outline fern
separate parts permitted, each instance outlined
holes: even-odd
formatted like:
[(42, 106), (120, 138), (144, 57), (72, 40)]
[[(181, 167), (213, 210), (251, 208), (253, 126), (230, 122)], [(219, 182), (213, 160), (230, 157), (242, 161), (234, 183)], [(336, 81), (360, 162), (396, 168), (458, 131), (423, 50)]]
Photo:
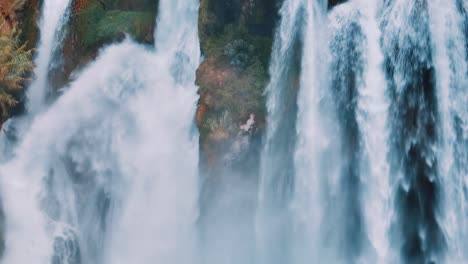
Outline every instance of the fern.
[[(22, 84), (26, 81), (25, 76), (33, 71), (34, 65), (32, 61), (32, 50), (28, 50), (25, 44), (20, 46), (19, 36), (19, 32), (12, 37), (0, 36), (0, 126), (10, 115), (11, 109), (16, 106), (18, 102), (15, 98), (13, 94), (16, 91), (23, 89)], [(14, 4), (21, 4), (23, 0), (17, 0)]]

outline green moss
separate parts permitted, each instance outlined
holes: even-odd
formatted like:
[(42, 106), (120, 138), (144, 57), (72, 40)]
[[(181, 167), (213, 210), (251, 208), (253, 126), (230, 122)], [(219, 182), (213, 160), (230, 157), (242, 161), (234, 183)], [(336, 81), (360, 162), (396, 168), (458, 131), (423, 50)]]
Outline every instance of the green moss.
[(272, 41), (271, 34), (254, 33), (252, 24), (263, 25), (265, 13), (259, 12), (252, 14), (254, 18), (246, 12), (240, 14), (229, 19), (223, 16), (225, 10), (232, 8), (227, 2), (212, 0), (200, 0), (200, 20), (199, 27), (201, 47), (206, 60), (198, 75), (198, 83), (203, 102), (208, 108), (199, 127), (202, 141), (211, 133), (215, 131), (213, 124), (218, 124), (220, 120), (226, 120), (225, 115), (229, 112), (229, 120), (238, 131), (240, 124), (246, 121), (251, 113), (255, 113), (257, 126), (263, 126), (265, 117), (266, 107), (264, 91), (268, 81), (268, 67), (271, 54)]
[(74, 24), (84, 47), (87, 50), (95, 48), (103, 44), (117, 40), (128, 34), (137, 40), (142, 42), (147, 40), (148, 32), (152, 32), (154, 21), (154, 13), (150, 12), (130, 11), (114, 10), (106, 11), (100, 3), (93, 3), (76, 15), (74, 22)]
[(98, 25), (97, 30), (97, 35), (99, 39), (111, 39), (116, 38), (122, 35), (122, 33), (126, 33), (130, 34), (137, 40), (142, 42), (151, 30), (153, 22), (153, 14), (148, 12), (126, 11), (113, 10), (106, 13), (103, 19), (101, 19)]
[(97, 36), (97, 27), (100, 20), (104, 17), (105, 11), (102, 6), (98, 3), (91, 3), (87, 8), (83, 10), (74, 17), (73, 24), (78, 35), (85, 49), (91, 47), (100, 41)]
[(254, 47), (252, 54), (256, 57), (267, 67), (271, 52), (271, 46), (272, 42), (271, 38), (260, 36), (254, 35), (248, 32), (244, 27), (231, 24), (224, 28), (223, 32), (219, 34), (215, 34), (208, 37), (204, 41), (202, 38), (202, 47), (206, 55), (212, 57), (217, 57), (225, 55), (224, 53), (226, 46), (232, 43), (237, 40), (241, 40), (248, 44)]
[[(249, 33), (245, 28), (234, 25), (227, 25), (222, 33), (212, 35), (205, 40), (204, 52), (206, 57), (210, 59), (209, 63), (211, 69), (215, 69), (219, 68), (226, 69), (229, 73), (229, 77), (227, 77), (221, 87), (215, 84), (210, 85), (210, 82), (199, 81), (201, 94), (206, 94), (209, 98), (209, 110), (204, 119), (201, 129), (202, 134), (210, 131), (210, 123), (213, 120), (219, 120), (225, 112), (228, 112), (235, 123), (239, 123), (245, 121), (252, 112), (257, 116), (257, 121), (263, 122), (266, 110), (265, 105), (264, 90), (268, 80), (268, 67), (271, 50), (271, 39), (266, 37), (258, 36)], [(210, 78), (203, 76), (198, 76), (201, 78)]]

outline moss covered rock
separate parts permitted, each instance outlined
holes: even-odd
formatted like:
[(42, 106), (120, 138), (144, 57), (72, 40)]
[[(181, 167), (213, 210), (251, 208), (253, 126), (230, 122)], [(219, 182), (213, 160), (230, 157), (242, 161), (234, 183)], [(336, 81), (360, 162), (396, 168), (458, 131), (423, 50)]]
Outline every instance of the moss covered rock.
[(155, 16), (154, 12), (119, 10), (117, 9), (109, 10), (105, 8), (99, 3), (93, 3), (76, 13), (73, 17), (72, 22), (73, 28), (80, 37), (82, 47), (85, 51), (92, 52), (97, 48), (103, 45), (123, 38), (127, 34), (138, 41), (148, 43), (152, 41), (152, 34), (154, 26)]
[(155, 25), (158, 1), (148, 0), (73, 0), (72, 13), (68, 27), (63, 49), (63, 64), (58, 71), (52, 74), (53, 82), (57, 88), (64, 85), (68, 82), (73, 71), (81, 68), (94, 59), (99, 49), (104, 46), (114, 42), (121, 41), (127, 36), (140, 43), (149, 44), (153, 43), (153, 33)]
[(220, 119), (225, 112), (229, 113), (233, 122), (237, 125), (248, 120), (251, 113), (257, 117), (257, 125), (264, 124), (265, 106), (264, 89), (268, 80), (268, 67), (271, 50), (274, 27), (275, 1), (255, 1), (233, 0), (224, 1), (202, 0), (200, 8), (199, 23), (199, 30), (201, 46), (205, 59), (197, 72), (197, 84), (199, 85), (201, 98), (197, 121), (201, 131), (202, 141), (207, 138), (211, 131), (208, 124), (214, 120)]
[(225, 112), (229, 112), (234, 123), (239, 123), (248, 119), (250, 114), (254, 114), (263, 120), (265, 110), (264, 89), (268, 80), (267, 69), (269, 55), (271, 47), (271, 39), (261, 36), (255, 36), (248, 34), (246, 30), (232, 25), (225, 27), (225, 31), (208, 39), (205, 46), (205, 50), (206, 58), (197, 71), (197, 83), (201, 89), (199, 90), (201, 97), (200, 103), (205, 109), (205, 113), (203, 117), (198, 118), (199, 126), (202, 132), (202, 137), (211, 132), (207, 123), (220, 118)]
[(265, 123), (266, 105), (264, 91), (269, 80), (268, 71), (276, 16), (278, 9), (277, 1), (271, 0), (228, 0), (224, 1), (210, 0), (201, 0), (199, 19), (199, 33), (202, 52), (204, 56), (204, 60), (197, 71), (197, 84), (199, 88), (200, 99), (196, 119), (200, 132), (200, 166), (203, 176), (206, 177), (202, 192), (202, 196), (218, 188), (221, 183), (219, 176), (226, 174), (234, 175), (243, 175), (255, 182), (258, 172), (260, 145), (260, 140)]

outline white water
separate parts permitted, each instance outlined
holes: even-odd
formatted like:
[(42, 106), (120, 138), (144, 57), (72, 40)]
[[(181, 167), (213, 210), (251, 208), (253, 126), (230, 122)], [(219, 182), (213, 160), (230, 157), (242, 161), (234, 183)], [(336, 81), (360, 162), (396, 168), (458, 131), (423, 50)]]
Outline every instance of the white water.
[(34, 62), (36, 66), (34, 73), (35, 75), (35, 80), (28, 89), (27, 94), (27, 108), (30, 113), (38, 113), (43, 108), (48, 90), (48, 74), (54, 51), (61, 45), (60, 32), (67, 21), (68, 16), (67, 11), (71, 1), (69, 0), (45, 0), (42, 4), (41, 20), (39, 24), (40, 32), (40, 37), (37, 49), (37, 56)]
[(334, 248), (326, 248), (322, 240), (331, 219), (327, 219), (326, 214), (328, 195), (337, 192), (339, 168), (333, 164), (340, 160), (331, 161), (331, 157), (337, 158), (336, 146), (339, 145), (336, 134), (336, 129), (331, 121), (334, 115), (330, 102), (327, 75), (329, 58), (323, 50), (328, 45), (326, 31), (326, 1), (307, 1), (304, 6), (306, 15), (306, 21), (304, 27), (304, 49), (298, 102), (297, 139), (295, 157), (295, 166), (296, 174), (294, 195), (292, 205), (294, 224), (294, 263), (307, 263), (312, 259), (320, 259), (326, 262), (334, 262), (333, 257), (336, 253)]
[(127, 198), (123, 198), (122, 207), (116, 210), (122, 212), (116, 215), (115, 227), (111, 231), (112, 235), (106, 263), (152, 263), (156, 261), (163, 263), (193, 263), (196, 256), (195, 239), (195, 222), (197, 218), (198, 180), (198, 141), (197, 134), (190, 134), (194, 121), (196, 100), (195, 71), (198, 66), (200, 54), (198, 44), (197, 25), (198, 3), (193, 0), (162, 0), (160, 4), (160, 11), (156, 34), (156, 54), (150, 56), (154, 62), (145, 65), (144, 70), (149, 77), (144, 81), (149, 93), (143, 93), (135, 103), (136, 131), (135, 137), (121, 152), (124, 158), (120, 162), (129, 168), (124, 170), (125, 180), (129, 184)]
[[(16, 235), (6, 237), (7, 250), (3, 263), (27, 263), (32, 261), (45, 262), (50, 258), (51, 247), (50, 240), (47, 236), (46, 231), (42, 228), (37, 227), (46, 227), (46, 221), (37, 210), (36, 206), (37, 202), (37, 197), (33, 194), (38, 194), (40, 191), (41, 182), (35, 178), (31, 181), (23, 177), (26, 174), (33, 174), (27, 169), (33, 169), (20, 166), (18, 161), (14, 161), (1, 170), (2, 178), (2, 201), (6, 212), (12, 211), (11, 219), (7, 220), (7, 228), (9, 233)], [(36, 66), (34, 74), (36, 78), (32, 84), (28, 89), (27, 94), (29, 110), (36, 111), (42, 107), (45, 97), (47, 86), (48, 71), (54, 51), (60, 44), (58, 37), (58, 33), (66, 22), (65, 18), (70, 1), (66, 0), (49, 0), (43, 2), (40, 23), (40, 39), (37, 50), (37, 56), (34, 62)], [(4, 156), (10, 147), (8, 139), (2, 134), (0, 145), (2, 148), (1, 159), (8, 158)], [(40, 164), (42, 157), (40, 153), (41, 149), (34, 148), (34, 152), (30, 153), (30, 155), (38, 154), (37, 160)], [(26, 221), (30, 221), (29, 224), (23, 225)], [(18, 150), (19, 153), (26, 150)]]
[[(381, 6), (376, 2), (354, 0), (336, 7), (327, 14), (325, 1), (286, 0), (281, 11), (282, 19), (276, 34), (270, 71), (272, 78), (267, 88), (269, 121), (261, 167), (261, 183), (256, 224), (259, 263), (270, 264), (323, 262), (328, 263), (399, 263), (401, 237), (391, 241), (390, 223), (397, 221), (393, 189), (406, 184), (402, 174), (390, 175), (388, 162), (390, 121), (387, 83), (382, 69), (384, 57), (381, 47), (381, 36), (384, 50), (397, 46), (420, 51), (419, 56), (426, 56), (425, 51), (430, 48), (433, 52), (437, 83), (437, 97), (441, 137), (437, 152), (444, 198), (443, 209), (437, 215), (448, 243), (447, 263), (466, 263), (467, 231), (467, 139), (466, 77), (467, 67), (461, 16), (453, 2), (430, 1), (429, 19), (432, 43), (426, 42), (415, 18), (424, 19), (412, 14), (416, 7), (403, 0), (396, 0), (386, 14), (390, 22), (384, 35), (380, 32)], [(2, 263), (76, 263), (78, 255), (82, 263), (126, 264), (131, 263), (197, 263), (199, 258), (196, 222), (198, 214), (198, 139), (193, 125), (196, 100), (195, 73), (200, 57), (197, 33), (198, 0), (161, 0), (159, 10), (155, 50), (146, 49), (130, 41), (109, 47), (71, 83), (62, 97), (35, 120), (16, 150), (14, 160), (0, 166), (1, 191), (6, 217), (6, 252)], [(364, 41), (353, 35), (350, 41), (359, 52), (354, 67), (362, 66), (362, 72), (347, 89), (355, 89), (356, 115), (360, 142), (356, 150), (359, 188), (349, 190), (342, 172), (347, 156), (343, 152), (345, 141), (338, 119), (341, 109), (336, 113), (330, 80), (332, 54), (326, 53), (331, 41), (348, 37), (338, 31), (355, 22), (359, 25)], [(298, 137), (284, 145), (284, 124), (289, 124), (284, 104), (296, 99), (289, 90), (293, 59), (302, 40), (303, 46), (299, 87), (297, 122), (291, 137)], [(346, 237), (349, 233), (346, 196), (341, 193), (346, 191), (356, 198), (363, 220), (364, 237)], [(413, 76), (405, 76), (409, 58), (399, 57), (397, 62), (396, 85), (397, 93)], [(219, 247), (207, 248), (221, 251), (212, 254), (229, 263), (233, 250), (220, 236)], [(343, 252), (366, 239), (367, 246), (350, 256)], [(292, 155), (294, 170), (283, 172), (287, 155)], [(44, 97), (34, 95), (39, 111), (44, 105)], [(294, 179), (277, 179), (278, 171)], [(231, 232), (236, 234), (240, 225), (233, 224)], [(336, 53), (353, 59), (349, 53)], [(214, 233), (224, 231), (212, 226)], [(418, 135), (409, 134), (417, 142)], [(234, 180), (229, 184), (240, 184)]]
[(304, 7), (303, 0), (284, 1), (279, 13), (282, 18), (275, 35), (272, 57), (269, 71), (271, 78), (266, 90), (267, 98), (267, 108), (269, 121), (266, 133), (265, 145), (261, 158), (259, 200), (256, 221), (257, 241), (260, 253), (260, 262), (265, 264), (280, 263), (287, 260), (287, 244), (283, 233), (287, 233), (287, 222), (283, 221), (288, 216), (289, 207), (285, 208), (275, 202), (287, 199), (288, 186), (286, 177), (294, 177), (288, 169), (287, 156), (291, 154), (288, 150), (293, 147), (291, 142), (285, 142), (281, 139), (290, 140), (288, 130), (292, 130), (292, 137), (295, 130), (294, 123), (288, 121), (293, 118), (290, 105), (295, 103), (296, 98), (291, 96), (294, 92), (287, 79), (290, 75), (292, 60), (299, 40), (301, 19), (301, 11)]
[(73, 82), (62, 97), (44, 113), (38, 116), (16, 150), (14, 159), (1, 167), (2, 192), (6, 218), (6, 252), (2, 263), (50, 263), (52, 259), (61, 263), (73, 263), (79, 259), (84, 263), (187, 263), (195, 258), (195, 221), (197, 217), (198, 181), (198, 139), (193, 127), (196, 102), (195, 71), (198, 66), (200, 56), (197, 32), (198, 2), (193, 0), (160, 1), (160, 10), (156, 40), (156, 51), (149, 50), (128, 41), (108, 48)]
[[(340, 142), (328, 76), (329, 55), (325, 52), (330, 41), (326, 30), (336, 33), (335, 38), (347, 38), (339, 33), (340, 28), (356, 19), (363, 30), (366, 40), (362, 45), (365, 66), (361, 83), (359, 81), (357, 117), (364, 144), (362, 163), (354, 165), (361, 167), (364, 187), (362, 197), (366, 231), (372, 248), (361, 257), (361, 261), (387, 263), (390, 216), (390, 193), (387, 156), (387, 122), (386, 118), (388, 105), (385, 93), (386, 85), (382, 69), (383, 59), (379, 44), (380, 32), (377, 18), (379, 5), (370, 5), (357, 0), (333, 9), (330, 19), (326, 19), (326, 2), (285, 1), (281, 10), (282, 19), (276, 34), (270, 70), (271, 79), (267, 88), (268, 102), (268, 126), (262, 160), (260, 199), (260, 210), (257, 219), (257, 228), (262, 258), (265, 263), (281, 263), (285, 261), (296, 263), (307, 263), (312, 259), (321, 259), (330, 262), (342, 261), (346, 257), (340, 248), (340, 242), (346, 229), (337, 226), (346, 224), (346, 218), (340, 211), (342, 194), (341, 176)], [(286, 83), (294, 54), (294, 42), (298, 33), (303, 35), (302, 71), (295, 74), (300, 74), (300, 88), (298, 99), (297, 141), (295, 151), (294, 175), (290, 176), (277, 172), (285, 169), (288, 149), (278, 149), (277, 145), (284, 144), (282, 137), (285, 132), (281, 126), (289, 116), (285, 116), (288, 87)], [(293, 197), (291, 201), (281, 195), (288, 187), (289, 181), (274, 177), (294, 177)], [(305, 21), (303, 31), (299, 31), (298, 23), (301, 11), (305, 12)], [(283, 208), (278, 205), (278, 199), (286, 199), (287, 206)], [(289, 242), (277, 243), (275, 239), (289, 240)], [(292, 232), (291, 237), (280, 233), (287, 231)], [(291, 215), (283, 210), (292, 210)], [(292, 223), (292, 228), (283, 227)], [(287, 250), (286, 244), (293, 248)], [(327, 28), (327, 22), (332, 24)], [(339, 56), (349, 56), (344, 53)]]
[(47, 0), (42, 3), (41, 17), (39, 24), (39, 41), (36, 50), (36, 56), (34, 60), (35, 67), (34, 72), (34, 79), (31, 85), (27, 88), (26, 97), (26, 107), (28, 111), (28, 115), (25, 119), (21, 118), (12, 118), (5, 123), (3, 129), (0, 134), (0, 161), (9, 159), (11, 150), (15, 142), (5, 134), (14, 135), (15, 140), (22, 137), (24, 132), (29, 124), (28, 117), (34, 116), (43, 109), (47, 94), (49, 90), (48, 76), (50, 67), (53, 62), (53, 58), (54, 54), (61, 45), (62, 39), (61, 33), (63, 26), (67, 23), (70, 0)]
[[(384, 55), (381, 48), (387, 49), (387, 54), (396, 54), (396, 72), (394, 77), (397, 100), (405, 100), (405, 88), (419, 77), (407, 74), (412, 58), (419, 62), (431, 62), (427, 54), (434, 56), (441, 127), (441, 149), (437, 153), (440, 164), (441, 184), (445, 198), (435, 197), (444, 201), (443, 212), (437, 207), (433, 208), (437, 223), (442, 224), (449, 245), (448, 260), (452, 263), (460, 263), (466, 259), (466, 218), (466, 150), (466, 101), (467, 71), (463, 19), (454, 2), (430, 1), (429, 6), (429, 21), (424, 14), (419, 15), (425, 8), (423, 1), (409, 6), (403, 1), (383, 2), (354, 0), (330, 10), (330, 30), (338, 42), (350, 36), (340, 34), (341, 29), (356, 22), (364, 37), (363, 44), (350, 39), (350, 43), (362, 57), (362, 65), (357, 61), (346, 67), (362, 68), (362, 75), (352, 79), (357, 86), (357, 106), (355, 111), (360, 143), (354, 155), (361, 155), (354, 167), (358, 168), (358, 190), (347, 190), (339, 169), (342, 164), (340, 150), (346, 142), (341, 142), (329, 92), (328, 66), (329, 60), (324, 50), (330, 40), (323, 30), (326, 25), (324, 19), (324, 6), (317, 2), (286, 1), (281, 11), (282, 19), (276, 34), (270, 70), (272, 78), (267, 88), (268, 102), (268, 125), (262, 159), (260, 206), (257, 228), (263, 259), (277, 259), (285, 254), (291, 254), (287, 248), (279, 252), (273, 241), (279, 226), (291, 223), (283, 217), (292, 219), (293, 235), (282, 239), (291, 239), (293, 263), (302, 263), (318, 257), (331, 262), (342, 261), (343, 253), (340, 245), (347, 219), (341, 204), (347, 204), (340, 192), (350, 192), (357, 197), (363, 220), (364, 237), (351, 238), (348, 242), (364, 240), (363, 252), (357, 253), (358, 261), (365, 263), (389, 263), (398, 262), (400, 237), (392, 231), (391, 225), (398, 221), (395, 211), (395, 197), (399, 184), (405, 188), (409, 182), (415, 180), (411, 174), (405, 177), (401, 168), (395, 168), (396, 175), (390, 175), (390, 131), (398, 129), (397, 124), (389, 124), (389, 103), (387, 82), (384, 70)], [(291, 47), (296, 28), (295, 19), (302, 4), (306, 14), (300, 90), (298, 97), (298, 111), (294, 180), (276, 179), (274, 175), (284, 167), (287, 153), (275, 153), (275, 146), (281, 143), (281, 126), (284, 122), (285, 72), (290, 66)], [(280, 213), (274, 211), (275, 203), (290, 182), (294, 182), (292, 203), (286, 199), (286, 207), (279, 207), (292, 212)], [(433, 144), (429, 134), (413, 134), (412, 128), (408, 128), (409, 136), (413, 138), (416, 146), (425, 139), (428, 147)], [(423, 254), (425, 259), (444, 259), (435, 255), (435, 240)], [(426, 41), (424, 28), (426, 22), (430, 23), (432, 44)], [(426, 158), (430, 168), (431, 156), (422, 147), (420, 155)], [(415, 126), (424, 129), (425, 122), (432, 122), (419, 113), (422, 123)], [(395, 47), (402, 48), (407, 57), (401, 57)], [(387, 31), (383, 37), (380, 29), (383, 22)], [(431, 221), (430, 211), (427, 219), (414, 219), (419, 222)], [(435, 177), (425, 170), (424, 175), (415, 177)], [(426, 210), (426, 201), (421, 201), (421, 210)], [(418, 192), (425, 191), (424, 186), (416, 186)], [(404, 164), (414, 167), (413, 171), (419, 170), (416, 164)], [(339, 51), (338, 56), (353, 56)], [(430, 100), (430, 94), (418, 95)], [(421, 107), (431, 108), (427, 101)], [(424, 244), (427, 237), (419, 237)], [(392, 160), (401, 159), (393, 155)], [(436, 189), (440, 185), (435, 181)], [(393, 108), (392, 113), (399, 112)]]
[[(467, 164), (468, 150), (467, 142), (468, 138), (468, 95), (467, 91), (468, 83), (468, 67), (467, 56), (465, 47), (466, 41), (464, 33), (466, 29), (463, 15), (457, 8), (455, 0), (444, 1), (437, 0), (429, 2), (431, 32), (433, 40), (432, 46), (437, 74), (438, 95), (442, 137), (439, 153), (440, 167), (444, 197), (445, 216), (442, 223), (446, 236), (448, 245), (447, 262), (452, 263), (462, 263), (468, 261), (468, 255), (467, 251), (468, 245), (468, 224), (466, 220), (468, 216), (468, 168)], [(468, 6), (465, 0), (465, 11)]]
[(386, 93), (386, 83), (383, 68), (384, 59), (380, 44), (381, 34), (378, 20), (380, 15), (381, 1), (374, 1), (357, 0), (353, 2), (360, 11), (359, 23), (366, 37), (364, 51), (364, 57), (365, 63), (363, 75), (363, 82), (358, 91), (358, 109), (357, 119), (363, 139), (364, 149), (364, 161), (366, 165), (363, 166), (363, 204), (367, 234), (372, 248), (375, 252), (375, 260), (367, 259), (367, 261), (375, 263), (393, 263), (394, 256), (390, 256), (389, 236), (392, 213), (392, 207), (388, 158), (388, 148), (389, 138), (387, 118), (389, 105)]
[(275, 35), (275, 39), (273, 49), (272, 59), (269, 71), (271, 76), (270, 82), (266, 88), (266, 93), (268, 96), (267, 109), (271, 120), (268, 124), (266, 149), (273, 147), (268, 144), (272, 144), (272, 137), (279, 128), (279, 123), (281, 112), (277, 110), (282, 106), (281, 104), (282, 100), (281, 95), (282, 87), (278, 86), (283, 82), (282, 78), (285, 78), (285, 72), (289, 66), (285, 61), (289, 61), (293, 55), (294, 42), (297, 38), (296, 35), (302, 33), (299, 32), (300, 22), (300, 12), (303, 7), (303, 0), (293, 0), (289, 1), (285, 1), (280, 11), (280, 14), (282, 18)]

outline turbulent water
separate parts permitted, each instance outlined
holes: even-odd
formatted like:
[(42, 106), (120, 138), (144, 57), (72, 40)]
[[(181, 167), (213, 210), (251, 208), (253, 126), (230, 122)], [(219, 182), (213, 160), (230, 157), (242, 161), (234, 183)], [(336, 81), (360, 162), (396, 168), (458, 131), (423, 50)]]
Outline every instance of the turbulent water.
[[(109, 47), (70, 84), (63, 96), (35, 120), (15, 150), (13, 159), (0, 167), (2, 182), (2, 198), (6, 219), (6, 250), (2, 263), (151, 263), (155, 260), (164, 263), (188, 263), (196, 252), (194, 228), (197, 215), (197, 193), (198, 137), (193, 127), (196, 102), (195, 71), (199, 63), (200, 53), (197, 31), (198, 2), (190, 0), (160, 1), (155, 49), (148, 49), (128, 41)], [(44, 1), (55, 7), (54, 1)]]
[(28, 90), (28, 108), (32, 114), (39, 112), (44, 105), (48, 91), (48, 74), (53, 62), (54, 53), (61, 43), (61, 32), (64, 25), (66, 24), (68, 15), (67, 11), (71, 1), (69, 0), (48, 0), (50, 1), (43, 1), (40, 25), (40, 39), (37, 50), (37, 57), (35, 60), (35, 76), (36, 78), (31, 86)]
[(64, 32), (64, 27), (68, 21), (69, 13), (69, 8), (71, 4), (71, 0), (51, 0), (43, 2), (41, 12), (41, 18), (39, 24), (40, 30), (39, 43), (37, 44), (36, 55), (34, 62), (35, 66), (32, 83), (28, 89), (26, 95), (26, 103), (27, 115), (9, 120), (5, 125), (5, 134), (0, 134), (0, 161), (7, 159), (11, 156), (11, 152), (18, 138), (22, 137), (24, 133), (28, 128), (32, 119), (47, 107), (46, 100), (51, 91), (49, 83), (49, 74), (51, 69), (60, 64), (56, 57), (61, 48)]
[(270, 81), (266, 88), (267, 118), (259, 167), (259, 187), (234, 171), (222, 170), (215, 195), (206, 195), (200, 182), (198, 134), (194, 125), (195, 108), (198, 100), (195, 73), (201, 58), (197, 28), (199, 0), (159, 0), (154, 47), (141, 46), (129, 40), (109, 46), (66, 87), (63, 94), (53, 103), (47, 101), (49, 71), (62, 41), (60, 33), (66, 20), (68, 1), (44, 0), (40, 27), (41, 33), (34, 81), (28, 92), (28, 116), (35, 116), (26, 130), (14, 135), (18, 142), (0, 164), (1, 196), (4, 217), (5, 249), (1, 263), (104, 264), (152, 263), (183, 264), (191, 263), (214, 264), (246, 263), (271, 264), (340, 263), (468, 263), (468, 43), (468, 4), (462, 0), (349, 0), (332, 7), (326, 0), (284, 0), (281, 4), (269, 69)]
[[(317, 260), (327, 263), (463, 263), (468, 261), (466, 254), (466, 200), (467, 158), (466, 101), (467, 73), (466, 4), (462, 1), (409, 1), (400, 0), (378, 1), (347, 1), (328, 10), (325, 2), (290, 0), (283, 3), (281, 21), (277, 30), (270, 72), (272, 77), (267, 90), (269, 119), (264, 151), (259, 206), (263, 221), (257, 224), (260, 234), (265, 234), (260, 246), (271, 259), (264, 263), (307, 263)], [(297, 109), (287, 107), (294, 104), (294, 93), (298, 88)], [(289, 75), (295, 65), (301, 65), (300, 69)], [(295, 133), (291, 131), (295, 121)], [(293, 59), (299, 53), (300, 59)]]

